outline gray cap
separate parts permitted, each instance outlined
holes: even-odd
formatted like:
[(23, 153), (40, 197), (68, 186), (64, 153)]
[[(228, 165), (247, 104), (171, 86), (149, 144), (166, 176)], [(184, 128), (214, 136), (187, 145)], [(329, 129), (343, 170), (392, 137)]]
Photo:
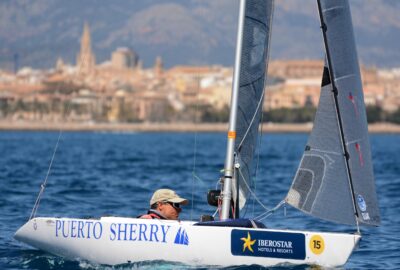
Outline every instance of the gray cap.
[(158, 202), (166, 202), (179, 203), (183, 205), (184, 205), (188, 204), (188, 200), (183, 198), (182, 198), (176, 194), (176, 192), (170, 189), (159, 189), (155, 191), (150, 201), (150, 206)]

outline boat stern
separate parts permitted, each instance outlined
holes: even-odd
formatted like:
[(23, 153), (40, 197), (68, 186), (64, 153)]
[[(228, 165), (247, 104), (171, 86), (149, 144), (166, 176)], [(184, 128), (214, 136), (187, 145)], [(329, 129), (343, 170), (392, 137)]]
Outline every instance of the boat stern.
[(361, 238), (361, 235), (356, 233), (354, 234), (326, 233), (318, 233), (306, 232), (306, 239), (307, 259), (309, 264), (320, 265), (326, 267), (339, 267), (345, 265), (349, 258), (353, 252), (357, 248)]

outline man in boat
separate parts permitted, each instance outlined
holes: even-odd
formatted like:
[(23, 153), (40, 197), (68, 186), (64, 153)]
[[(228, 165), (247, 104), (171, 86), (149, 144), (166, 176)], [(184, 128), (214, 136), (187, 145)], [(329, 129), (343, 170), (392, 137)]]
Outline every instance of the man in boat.
[(177, 220), (181, 211), (181, 205), (188, 205), (188, 200), (180, 197), (176, 192), (170, 189), (157, 189), (154, 193), (150, 201), (150, 208), (147, 214), (139, 216), (139, 218), (150, 219), (162, 219)]

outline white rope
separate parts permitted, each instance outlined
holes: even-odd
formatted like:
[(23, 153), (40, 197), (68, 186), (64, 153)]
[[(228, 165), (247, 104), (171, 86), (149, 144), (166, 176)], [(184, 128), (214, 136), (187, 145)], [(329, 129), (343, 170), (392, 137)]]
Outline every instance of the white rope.
[[(35, 218), (41, 199), (42, 196), (46, 187), (48, 179), (53, 163), (58, 147), (63, 131), (62, 128), (60, 128), (58, 137), (53, 153), (48, 169), (45, 179), (42, 184), (41, 184), (39, 193), (32, 210), (29, 220), (33, 218)], [(78, 67), (78, 71), (80, 71), (82, 67), (82, 63), (87, 61), (86, 56), (85, 54), (81, 62), (80, 62)], [(71, 103), (67, 103), (67, 107), (64, 115), (68, 115), (69, 112), (71, 107)], [(57, 86), (57, 93), (59, 89), (61, 84), (61, 83)]]
[(218, 207), (212, 216), (214, 219), (216, 215), (217, 214), (219, 210)]
[(243, 176), (242, 172), (240, 168), (238, 168), (238, 170), (243, 180), (242, 182), (244, 183), (249, 191), (252, 195), (253, 197), (259, 204), (261, 206), (265, 209), (263, 210), (269, 211), (270, 209), (265, 206), (259, 199), (258, 197), (249, 186), (247, 182)]
[(250, 129), (254, 121), (257, 114), (262, 103), (265, 91), (263, 91), (261, 96), (259, 100), (256, 108), (255, 113), (254, 113), (249, 125), (242, 139), (238, 145), (237, 149), (240, 149), (241, 146), (244, 141), (244, 140), (247, 136)]
[(62, 133), (62, 129), (61, 131), (60, 129), (59, 134), (53, 153), (49, 166), (47, 172), (44, 182), (41, 184), (41, 188), (39, 192), (38, 196), (36, 200), (30, 216), (29, 220), (35, 217), (40, 203), (41, 198), (47, 184), (47, 182), (52, 166), (58, 147)]
[[(192, 196), (191, 203), (190, 220), (193, 220), (194, 202), (195, 179), (200, 180), (201, 182), (201, 180), (196, 174), (196, 167), (197, 147), (197, 134), (198, 136), (197, 129), (195, 130), (194, 141), (193, 160), (192, 179)], [(197, 123), (196, 119), (199, 105), (199, 100), (200, 82), (199, 75), (196, 76), (197, 80), (197, 100), (195, 108), (194, 117), (194, 123)]]
[[(243, 143), (249, 132), (252, 125), (255, 120), (255, 118), (261, 107), (262, 103), (265, 93), (266, 79), (265, 79), (262, 93), (260, 97), (255, 111), (250, 122), (246, 131), (242, 139), (238, 145), (237, 149), (240, 149)], [(254, 182), (255, 184), (257, 180), (257, 175), (259, 164), (259, 152), (258, 150), (256, 169), (256, 174)], [(261, 147), (261, 133), (260, 136), (258, 143), (258, 147)], [(252, 210), (253, 215), (254, 213), (254, 201), (253, 199)], [(261, 126), (263, 117), (262, 114), (262, 109), (261, 112)], [(244, 180), (243, 176), (242, 177)], [(248, 187), (247, 183), (246, 184)]]
[(190, 220), (194, 220), (191, 218), (193, 218), (194, 202), (194, 193), (195, 183), (195, 179), (200, 179), (196, 174), (195, 169), (196, 171), (196, 161), (197, 137), (197, 132), (195, 132), (194, 152), (193, 164), (192, 179), (192, 192), (191, 207), (190, 216)]
[[(260, 123), (261, 127), (259, 131), (258, 145), (257, 147), (258, 151), (257, 152), (257, 159), (255, 172), (254, 183), (254, 189), (255, 191), (257, 190), (256, 183), (257, 185), (259, 167), (260, 159), (260, 155), (262, 142), (263, 120), (263, 115), (261, 110), (261, 119)], [(252, 215), (254, 215), (255, 207), (254, 199), (253, 198), (252, 211)]]
[(285, 204), (285, 200), (282, 200), (282, 201), (278, 203), (278, 205), (271, 209), (267, 208), (261, 201), (258, 197), (249, 186), (247, 182), (245, 181), (242, 173), (240, 169), (240, 167), (238, 170), (241, 176), (244, 181), (243, 181), (251, 194), (252, 194), (253, 198), (257, 201), (260, 206), (264, 208), (265, 212), (254, 218), (255, 220), (259, 220), (260, 221), (271, 215), (273, 213), (283, 205)]
[(266, 218), (270, 216), (271, 215), (283, 205), (285, 205), (285, 200), (282, 200), (282, 201), (278, 203), (275, 207), (270, 210), (267, 211), (254, 218), (256, 220), (261, 221)]

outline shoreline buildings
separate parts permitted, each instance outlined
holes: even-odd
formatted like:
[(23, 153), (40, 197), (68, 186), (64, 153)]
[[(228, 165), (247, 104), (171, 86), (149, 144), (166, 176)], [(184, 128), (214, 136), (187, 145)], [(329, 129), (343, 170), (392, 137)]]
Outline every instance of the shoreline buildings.
[[(176, 66), (165, 70), (161, 56), (156, 58), (153, 67), (144, 68), (138, 54), (130, 48), (122, 47), (112, 52), (109, 61), (97, 64), (95, 55), (92, 49), (89, 25), (84, 23), (80, 49), (75, 66), (65, 64), (62, 59), (58, 59), (54, 69), (46, 70), (36, 70), (26, 67), (22, 68), (16, 74), (0, 70), (0, 119), (56, 122), (60, 121), (79, 122), (85, 121), (104, 122), (162, 122), (185, 121), (222, 121), (226, 117), (229, 105), (232, 80), (232, 68), (220, 66)], [(323, 60), (280, 60), (269, 63), (268, 87), (264, 101), (264, 110), (289, 109), (309, 107), (316, 107), (318, 103), (323, 65)], [(378, 70), (374, 68), (361, 67), (365, 101), (368, 106), (374, 106), (388, 112), (394, 112), (400, 108), (400, 70)]]

